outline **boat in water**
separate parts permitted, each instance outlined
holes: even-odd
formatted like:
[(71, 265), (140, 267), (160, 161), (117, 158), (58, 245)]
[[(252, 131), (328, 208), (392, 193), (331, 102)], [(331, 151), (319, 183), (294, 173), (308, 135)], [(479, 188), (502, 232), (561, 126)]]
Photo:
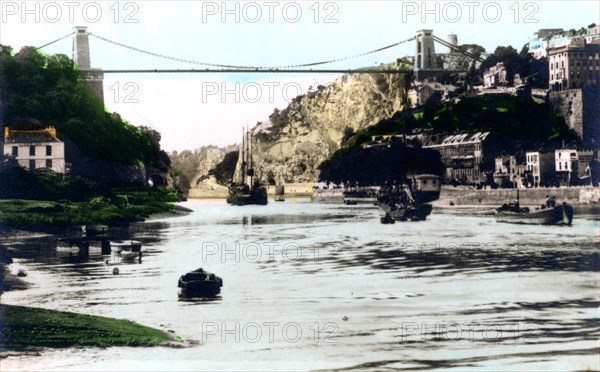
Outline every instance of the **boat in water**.
[(253, 168), (252, 147), (252, 138), (247, 130), (244, 134), (240, 149), (238, 161), (232, 182), (229, 187), (229, 193), (227, 199), (227, 203), (238, 206), (249, 205), (265, 205), (268, 203), (267, 190), (255, 176), (255, 172)]
[(385, 224), (392, 223), (396, 221), (424, 221), (431, 214), (432, 208), (432, 204), (420, 203), (414, 199), (408, 185), (402, 185), (399, 187), (395, 187), (391, 191), (381, 192), (377, 200), (377, 205), (381, 210), (385, 212), (385, 216), (381, 218), (381, 223)]
[(376, 186), (370, 187), (360, 187), (350, 188), (343, 192), (343, 196), (344, 204), (348, 205), (367, 204), (374, 205), (377, 201), (378, 194), (380, 188)]
[(519, 201), (519, 192), (517, 188), (517, 198), (515, 202), (506, 204), (496, 209), (495, 216), (497, 222), (513, 223), (518, 224), (531, 224), (554, 225), (571, 225), (574, 216), (573, 207), (565, 202), (560, 205), (547, 203), (539, 208), (532, 210), (527, 207), (521, 207)]
[(222, 279), (214, 274), (206, 271), (200, 268), (181, 276), (178, 281), (178, 287), (181, 288), (181, 295), (188, 297), (213, 297), (219, 294), (223, 283)]
[(134, 252), (136, 253), (141, 251), (142, 247), (142, 242), (135, 240), (126, 240), (124, 241), (110, 241), (110, 246), (112, 251), (116, 253), (120, 253), (124, 251)]
[(101, 235), (105, 234), (108, 230), (109, 226), (101, 224), (94, 224), (90, 225), (82, 225), (81, 228), (83, 235), (90, 236)]
[(113, 263), (131, 263), (136, 262), (141, 263), (142, 257), (142, 242), (135, 240), (128, 240), (124, 241), (111, 241), (110, 245), (112, 253), (112, 259)]

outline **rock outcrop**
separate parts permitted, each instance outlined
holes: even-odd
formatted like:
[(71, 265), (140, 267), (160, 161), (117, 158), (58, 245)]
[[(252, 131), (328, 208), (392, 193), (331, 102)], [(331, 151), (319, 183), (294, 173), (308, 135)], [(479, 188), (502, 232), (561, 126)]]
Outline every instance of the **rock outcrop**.
[(255, 158), (257, 174), (265, 181), (290, 183), (295, 182), (313, 182), (319, 165), (341, 147), (342, 143), (355, 133), (392, 116), (403, 108), (407, 102), (407, 90), (412, 75), (408, 74), (360, 74), (346, 75), (325, 86), (319, 86), (305, 95), (296, 97), (286, 109), (274, 112), (267, 121), (258, 124), (253, 130), (255, 142)]

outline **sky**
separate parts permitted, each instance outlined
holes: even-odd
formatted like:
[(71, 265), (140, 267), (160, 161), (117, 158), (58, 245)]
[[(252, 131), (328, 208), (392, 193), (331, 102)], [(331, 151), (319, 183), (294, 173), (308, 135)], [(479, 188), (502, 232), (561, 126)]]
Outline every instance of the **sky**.
[[(74, 26), (87, 26), (89, 32), (125, 45), (179, 59), (169, 60), (127, 49), (90, 36), (91, 67), (106, 69), (204, 69), (208, 67), (197, 63), (252, 66), (287, 66), (349, 57), (411, 38), (419, 29), (432, 29), (435, 36), (445, 39), (452, 33), (458, 35), (458, 43), (480, 44), (490, 53), (498, 46), (512, 45), (518, 51), (541, 28), (578, 29), (600, 21), (600, 1), (344, 1), (88, 1), (18, 1), (0, 0), (0, 44), (11, 46), (16, 51), (26, 45), (41, 46), (71, 33)], [(166, 151), (192, 149), (207, 145), (223, 146), (240, 142), (242, 127), (266, 121), (274, 108), (284, 109), (292, 98), (308, 91), (309, 87), (333, 81), (339, 74), (188, 74), (106, 74), (104, 82), (105, 105), (110, 112), (118, 112), (132, 124), (150, 126), (162, 133), (161, 145)], [(401, 57), (415, 54), (414, 40), (377, 53), (312, 68), (361, 68), (392, 62)], [(42, 49), (45, 53), (72, 55), (72, 36)], [(448, 52), (442, 46), (436, 45), (436, 52)]]

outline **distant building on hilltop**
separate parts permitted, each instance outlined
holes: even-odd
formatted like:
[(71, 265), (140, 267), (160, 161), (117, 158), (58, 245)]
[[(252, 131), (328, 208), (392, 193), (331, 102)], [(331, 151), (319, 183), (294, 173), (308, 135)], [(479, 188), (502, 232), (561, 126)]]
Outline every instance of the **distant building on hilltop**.
[(581, 88), (588, 85), (595, 85), (600, 84), (600, 44), (587, 44), (584, 39), (573, 40), (567, 45), (551, 48), (548, 52), (550, 81), (549, 86), (552, 91), (558, 91)]
[(534, 33), (534, 37), (531, 38), (529, 42), (529, 53), (533, 55), (534, 58), (539, 59), (548, 56), (549, 49), (566, 46), (570, 44), (572, 40), (585, 40), (586, 43), (594, 43), (600, 41), (600, 25), (593, 24), (585, 28), (578, 30), (571, 30), (567, 31), (563, 29), (541, 29)]
[(487, 88), (495, 87), (500, 85), (504, 86), (508, 84), (507, 74), (507, 70), (503, 62), (498, 62), (496, 65), (485, 71), (483, 75), (484, 83), (484, 87)]
[(443, 84), (436, 82), (416, 82), (409, 91), (408, 94), (411, 104), (414, 107), (422, 105), (427, 103), (431, 97), (433, 97), (438, 94), (441, 101), (454, 97), (457, 89), (454, 85), (448, 84)]
[(584, 146), (597, 149), (600, 144), (600, 99), (600, 39), (594, 39), (594, 43), (587, 43), (586, 38), (572, 39), (569, 44), (548, 49), (549, 75), (550, 101), (553, 105), (565, 119), (570, 128), (574, 130), (582, 141)]
[(56, 128), (51, 127), (47, 127), (43, 129), (33, 130), (15, 130), (5, 126), (4, 131), (3, 154), (14, 157), (20, 166), (26, 169), (32, 170), (39, 169), (48, 169), (58, 173), (66, 173), (64, 142), (57, 138)]

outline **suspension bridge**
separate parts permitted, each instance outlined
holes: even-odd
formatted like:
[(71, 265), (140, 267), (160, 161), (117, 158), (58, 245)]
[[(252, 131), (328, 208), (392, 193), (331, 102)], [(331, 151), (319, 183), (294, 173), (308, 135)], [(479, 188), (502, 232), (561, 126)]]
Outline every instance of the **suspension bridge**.
[[(433, 35), (433, 30), (419, 30), (415, 35), (389, 45), (343, 57), (281, 66), (258, 66), (223, 64), (210, 61), (202, 61), (172, 56), (125, 44), (88, 31), (86, 26), (77, 26), (74, 31), (60, 38), (38, 47), (39, 50), (69, 37), (73, 37), (73, 60), (78, 66), (88, 84), (99, 96), (103, 97), (102, 85), (104, 74), (174, 74), (183, 73), (188, 74), (225, 73), (264, 74), (291, 74), (306, 73), (317, 74), (321, 73), (330, 74), (334, 73), (349, 74), (403, 74), (414, 71), (418, 81), (420, 76), (425, 78), (437, 76), (450, 71), (439, 68), (437, 63), (436, 44), (446, 47), (453, 53), (480, 62), (484, 60), (486, 56), (472, 53), (458, 45), (457, 36), (453, 34), (449, 35), (449, 42)], [(91, 67), (89, 37), (137, 53), (169, 61), (195, 66), (195, 68), (167, 69), (103, 69)], [(324, 68), (323, 66), (351, 60), (388, 50), (412, 42), (416, 42), (416, 51), (412, 68), (402, 64), (395, 64), (365, 68), (344, 69), (336, 68)]]

